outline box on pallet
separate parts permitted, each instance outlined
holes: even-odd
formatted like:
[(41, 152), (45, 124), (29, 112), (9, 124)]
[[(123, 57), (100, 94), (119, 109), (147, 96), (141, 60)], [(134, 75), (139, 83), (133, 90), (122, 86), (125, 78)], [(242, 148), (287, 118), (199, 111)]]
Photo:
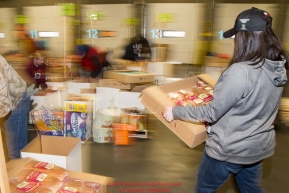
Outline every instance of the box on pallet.
[(123, 83), (142, 83), (153, 82), (154, 80), (154, 75), (152, 74), (138, 71), (128, 70), (111, 70), (109, 71), (104, 71), (103, 76), (104, 78), (111, 79), (115, 79), (120, 82)]
[(114, 79), (100, 79), (99, 82), (99, 87), (103, 87), (116, 88), (126, 90), (130, 90), (134, 88), (134, 87), (138, 85), (135, 83), (136, 84), (130, 83), (132, 84), (126, 84), (119, 82)]
[(197, 81), (201, 80), (213, 87), (216, 82), (213, 78), (206, 74), (202, 74), (197, 76), (169, 83), (159, 86), (150, 87), (144, 90), (141, 95), (141, 103), (161, 121), (173, 132), (184, 142), (191, 148), (195, 147), (200, 144), (206, 140), (207, 136), (206, 130), (204, 125), (200, 123), (190, 123), (178, 120), (175, 120), (169, 123), (163, 118), (162, 113), (165, 112), (166, 106), (174, 106), (174, 103), (165, 95), (171, 92), (175, 92), (181, 89), (188, 89), (197, 84)]

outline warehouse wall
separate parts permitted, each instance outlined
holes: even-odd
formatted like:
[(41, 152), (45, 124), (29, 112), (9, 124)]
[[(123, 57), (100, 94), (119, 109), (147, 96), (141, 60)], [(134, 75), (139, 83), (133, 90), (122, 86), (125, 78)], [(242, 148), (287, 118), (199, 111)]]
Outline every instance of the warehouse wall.
[[(289, 37), (288, 20), (288, 1), (282, 0), (278, 0), (273, 3), (265, 3), (272, 1), (262, 0), (263, 1), (255, 0), (255, 3), (244, 1), (235, 1), (207, 0), (188, 0), (178, 1), (174, 0), (158, 1), (149, 0), (145, 1), (103, 0), (93, 0), (72, 1), (64, 0), (56, 2), (51, 0), (35, 1), (30, 0), (26, 1), (21, 0), (0, 0), (0, 19), (1, 29), (7, 36), (6, 40), (0, 39), (0, 45), (13, 43), (13, 24), (14, 20), (13, 15), (22, 14), (34, 19), (28, 24), (29, 30), (48, 31), (58, 31), (61, 35), (56, 39), (48, 38), (49, 48), (59, 55), (63, 55), (65, 51), (72, 51), (77, 39), (81, 39), (82, 43), (87, 43), (114, 50), (118, 47), (120, 47), (131, 37), (139, 33), (144, 33), (151, 43), (162, 44), (169, 44), (168, 59), (174, 61), (197, 64), (203, 64), (203, 57), (208, 51), (232, 54), (233, 40), (221, 40), (219, 34), (220, 30), (225, 30), (231, 27), (237, 13), (244, 9), (253, 6), (264, 9), (271, 13), (274, 19), (274, 29), (284, 42), (284, 47), (288, 48)], [(64, 17), (59, 14), (57, 3), (76, 3), (81, 5), (81, 12), (79, 17)], [(186, 38), (155, 38), (151, 37), (151, 30), (155, 29), (168, 30), (178, 30), (186, 32)], [(118, 31), (116, 37), (94, 39), (88, 38), (87, 31), (93, 28), (100, 30)], [(164, 12), (174, 14), (177, 21), (166, 23), (161, 23), (155, 22), (155, 14)], [(93, 21), (86, 20), (86, 11), (105, 11), (106, 16), (105, 20)], [(137, 17), (146, 25), (125, 26), (121, 20), (129, 17)], [(139, 14), (143, 8), (144, 4), (146, 9), (145, 17), (146, 21), (142, 21), (143, 14)], [(80, 25), (70, 25), (76, 21), (80, 22)]]

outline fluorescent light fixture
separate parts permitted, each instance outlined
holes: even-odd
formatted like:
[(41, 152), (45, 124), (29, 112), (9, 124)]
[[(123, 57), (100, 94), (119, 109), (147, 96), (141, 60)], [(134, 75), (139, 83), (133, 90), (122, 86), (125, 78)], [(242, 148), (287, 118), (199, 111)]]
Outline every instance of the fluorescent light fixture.
[(0, 33), (0, 38), (5, 38), (5, 33)]
[(185, 37), (185, 32), (183, 31), (167, 31), (163, 30), (162, 37), (174, 37), (178, 38), (181, 37)]
[(39, 37), (59, 37), (59, 32), (39, 32)]

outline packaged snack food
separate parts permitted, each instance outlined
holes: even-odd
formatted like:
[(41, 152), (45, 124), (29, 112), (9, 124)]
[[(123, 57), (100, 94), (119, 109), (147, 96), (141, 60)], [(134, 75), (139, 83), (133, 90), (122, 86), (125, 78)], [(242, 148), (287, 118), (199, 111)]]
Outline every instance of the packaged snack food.
[(50, 108), (43, 105), (42, 105), (39, 110), (32, 111), (31, 115), (32, 117), (33, 122), (38, 130), (44, 131), (59, 130), (63, 130), (64, 128), (64, 112), (61, 110), (50, 107)]
[(26, 169), (30, 169), (35, 171), (42, 172), (49, 175), (54, 177), (62, 181), (68, 178), (68, 173), (66, 169), (62, 168), (50, 163), (38, 161), (30, 161), (23, 167)]
[(202, 81), (198, 81), (196, 86), (186, 90), (181, 90), (174, 92), (168, 93), (167, 96), (169, 98), (178, 106), (198, 106), (205, 105), (209, 103), (213, 100), (213, 88), (207, 85), (203, 82)]

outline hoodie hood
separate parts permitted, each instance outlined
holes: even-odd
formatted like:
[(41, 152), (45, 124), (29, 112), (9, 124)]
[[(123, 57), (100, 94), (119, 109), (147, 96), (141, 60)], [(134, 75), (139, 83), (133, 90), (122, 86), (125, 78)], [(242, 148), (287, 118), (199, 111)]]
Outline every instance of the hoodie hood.
[(273, 61), (266, 59), (263, 65), (262, 64), (262, 68), (265, 72), (269, 78), (275, 86), (280, 86), (284, 85), (287, 81), (287, 75), (285, 66), (286, 60), (283, 56), (282, 59), (279, 61)]

